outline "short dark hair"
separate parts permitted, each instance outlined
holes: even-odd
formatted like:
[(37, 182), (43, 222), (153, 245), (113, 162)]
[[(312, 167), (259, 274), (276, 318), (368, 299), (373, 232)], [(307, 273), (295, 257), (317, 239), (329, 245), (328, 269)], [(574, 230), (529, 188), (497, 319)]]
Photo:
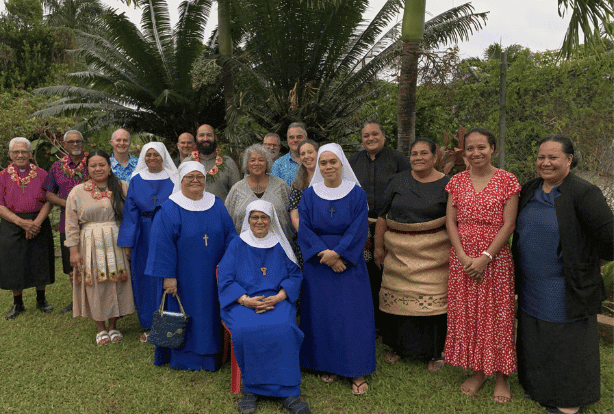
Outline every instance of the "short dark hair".
[(364, 122), (361, 128), (361, 132), (366, 126), (370, 124), (374, 124), (378, 125), (379, 128), (383, 135), (384, 134), (385, 136), (385, 132), (383, 127), (378, 121), (374, 120), (368, 120)]
[(427, 138), (417, 138), (410, 146), (410, 152), (411, 152), (416, 144), (422, 142), (426, 143), (429, 147), (429, 149), (432, 154), (436, 154), (437, 150), (436, 144), (431, 140)]
[(466, 142), (467, 142), (466, 138), (473, 133), (478, 133), (485, 136), (486, 137), (489, 144), (491, 146), (495, 149), (496, 149), (496, 142), (497, 140), (494, 134), (489, 130), (483, 127), (474, 127), (469, 130), (465, 135), (464, 145), (464, 149), (466, 146)]
[(578, 160), (577, 160), (572, 142), (570, 139), (562, 135), (557, 134), (553, 134), (546, 137), (542, 139), (537, 143), (539, 148), (543, 143), (552, 141), (553, 142), (559, 142), (562, 146), (562, 151), (566, 154), (572, 156), (572, 160), (570, 165), (570, 169), (573, 169), (578, 164)]

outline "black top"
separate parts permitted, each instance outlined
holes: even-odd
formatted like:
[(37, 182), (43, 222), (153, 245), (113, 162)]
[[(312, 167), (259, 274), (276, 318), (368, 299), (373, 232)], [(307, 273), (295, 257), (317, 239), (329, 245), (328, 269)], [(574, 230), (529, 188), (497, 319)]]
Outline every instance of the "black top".
[(366, 151), (364, 150), (354, 154), (350, 157), (349, 162), (362, 188), (366, 191), (369, 208), (369, 218), (378, 218), (378, 213), (382, 207), (384, 193), (394, 174), (410, 169), (410, 165), (406, 157), (401, 152), (385, 147), (372, 160)]
[(430, 221), (445, 216), (446, 212), (448, 194), (444, 189), (451, 178), (447, 175), (434, 182), (424, 183), (417, 181), (412, 175), (410, 169), (402, 172), (395, 174), (387, 187), (382, 200), (382, 207), (379, 211), (379, 216), (385, 218), (388, 214), (388, 218), (401, 223), (420, 223)]
[[(570, 173), (563, 181), (559, 187), (561, 194), (555, 201), (555, 207), (559, 230), (565, 285), (567, 315), (569, 320), (599, 313), (601, 309), (601, 303), (605, 298), (605, 291), (600, 271), (600, 259), (611, 261), (614, 255), (614, 217), (600, 189), (596, 186)], [(544, 182), (540, 177), (528, 182), (522, 187), (519, 203), (519, 213), (524, 208), (534, 195), (535, 191)], [(522, 236), (515, 230), (512, 247), (516, 270), (520, 270), (518, 252), (518, 240)], [(516, 272), (516, 289), (519, 290), (520, 272)]]

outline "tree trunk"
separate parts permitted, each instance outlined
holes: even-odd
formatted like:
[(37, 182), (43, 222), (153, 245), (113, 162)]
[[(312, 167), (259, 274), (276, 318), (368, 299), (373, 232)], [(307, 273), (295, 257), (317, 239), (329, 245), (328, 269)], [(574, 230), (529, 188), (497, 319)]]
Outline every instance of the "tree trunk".
[[(218, 0), (218, 37), (219, 51), (220, 55), (229, 57), (232, 56), (232, 40), (230, 22), (230, 0)], [(224, 64), (222, 67), (222, 78), (224, 91), (224, 95), (226, 110), (230, 105), (230, 103), (234, 94), (234, 88), (232, 74), (228, 64)]]
[(415, 112), (418, 68), (418, 63), (420, 51), (420, 41), (411, 40), (409, 41), (402, 40), (401, 61), (401, 70), (399, 80), (399, 88), (397, 108), (397, 118), (398, 130), (397, 149), (408, 157), (409, 151), (410, 146), (415, 140), (415, 132), (416, 116)]

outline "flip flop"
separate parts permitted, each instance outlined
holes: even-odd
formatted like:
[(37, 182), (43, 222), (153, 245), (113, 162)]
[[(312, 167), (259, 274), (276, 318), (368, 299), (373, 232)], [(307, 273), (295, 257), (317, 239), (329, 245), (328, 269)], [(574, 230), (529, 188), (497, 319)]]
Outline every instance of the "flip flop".
[(506, 380), (505, 384), (505, 388), (503, 391), (501, 385), (500, 387), (496, 381), (495, 386), (495, 387), (492, 399), (497, 403), (499, 404), (503, 404), (509, 402), (511, 399), (511, 392), (509, 383)]
[(401, 358), (402, 357), (393, 352), (389, 352), (386, 354), (385, 361), (386, 362), (390, 364), (394, 364), (398, 362)]
[(323, 374), (321, 377), (322, 381), (326, 383), (331, 383), (335, 381), (337, 376), (334, 374)]
[(433, 358), (433, 359), (429, 361), (427, 370), (432, 373), (435, 373), (439, 371), (443, 368), (445, 364), (445, 360), (443, 358), (439, 358), (437, 359)]
[[(355, 386), (357, 390), (357, 391), (352, 390), (353, 395), (357, 396), (360, 395), (365, 394), (368, 389), (368, 385), (366, 381), (364, 381), (359, 384), (355, 383), (357, 382), (352, 381), (353, 386)], [(363, 385), (367, 385), (367, 389), (366, 387), (363, 391), (360, 391), (360, 387)]]

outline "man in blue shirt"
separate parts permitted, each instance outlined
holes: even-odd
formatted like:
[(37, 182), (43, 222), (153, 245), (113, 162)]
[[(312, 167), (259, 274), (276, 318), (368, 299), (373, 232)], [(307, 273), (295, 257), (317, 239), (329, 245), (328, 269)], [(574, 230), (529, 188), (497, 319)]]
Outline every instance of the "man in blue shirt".
[(138, 163), (138, 158), (130, 155), (129, 152), (131, 141), (130, 133), (126, 130), (121, 128), (113, 132), (110, 143), (113, 149), (113, 153), (110, 158), (112, 171), (119, 179), (129, 183), (132, 175)]
[(298, 122), (294, 122), (289, 125), (287, 132), (287, 143), (290, 151), (285, 155), (276, 160), (272, 168), (272, 175), (279, 177), (285, 180), (291, 188), (292, 184), (297, 174), (300, 158), (298, 151), (298, 145), (303, 141), (308, 138), (304, 123)]

